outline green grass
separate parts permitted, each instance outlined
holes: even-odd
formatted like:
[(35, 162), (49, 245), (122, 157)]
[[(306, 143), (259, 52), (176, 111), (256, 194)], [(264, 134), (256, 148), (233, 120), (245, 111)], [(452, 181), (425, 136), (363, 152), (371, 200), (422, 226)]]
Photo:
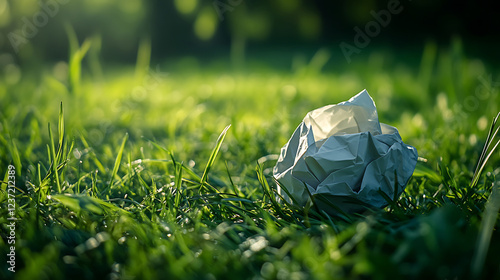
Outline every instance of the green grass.
[[(292, 70), (275, 68), (265, 63), (249, 63), (245, 72), (234, 72), (218, 61), (201, 67), (193, 58), (151, 66), (149, 73), (142, 68), (149, 63), (148, 41), (142, 43), (137, 65), (101, 68), (94, 59), (90, 70), (80, 64), (87, 50), (94, 52), (90, 39), (81, 49), (73, 42), (68, 72), (58, 73), (64, 67), (47, 64), (42, 70), (23, 69), (19, 81), (0, 77), (0, 172), (5, 173), (0, 193), (1, 279), (235, 279), (489, 279), (500, 278), (499, 187), (499, 152), (494, 150), (482, 170), (477, 163), (482, 158), (482, 163), (499, 139), (491, 136), (489, 151), (483, 152), (491, 122), (500, 108), (498, 66), (465, 56), (458, 47), (440, 49), (430, 43), (425, 46), (418, 63), (407, 62), (383, 51), (374, 53), (346, 67), (323, 67), (310, 63), (293, 62)], [(329, 216), (313, 208), (301, 209), (276, 201), (276, 184), (271, 177), (277, 154), (306, 113), (318, 107), (346, 100), (364, 88), (368, 90), (377, 104), (381, 121), (396, 126), (405, 142), (417, 148), (421, 159), (402, 196), (384, 209), (353, 215)], [(8, 272), (7, 183), (9, 164), (16, 167), (16, 273)]]

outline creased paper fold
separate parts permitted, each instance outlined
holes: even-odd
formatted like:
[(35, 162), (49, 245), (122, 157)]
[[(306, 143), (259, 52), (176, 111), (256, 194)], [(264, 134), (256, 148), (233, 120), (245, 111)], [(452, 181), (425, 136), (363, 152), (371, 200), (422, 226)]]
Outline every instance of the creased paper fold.
[(313, 197), (317, 206), (328, 213), (336, 213), (340, 210), (346, 212), (358, 212), (370, 207), (381, 208), (387, 206), (387, 201), (378, 191), (384, 192), (392, 200), (395, 190), (398, 198), (403, 191), (415, 167), (418, 155), (415, 148), (404, 143), (395, 127), (379, 123), (377, 111), (374, 103), (367, 91), (363, 90), (349, 100), (338, 104), (325, 106), (308, 113), (283, 148), (273, 172), (274, 176), (279, 182), (281, 186), (286, 188), (294, 200), (278, 185), (278, 192), (290, 203), (296, 202), (303, 207)]

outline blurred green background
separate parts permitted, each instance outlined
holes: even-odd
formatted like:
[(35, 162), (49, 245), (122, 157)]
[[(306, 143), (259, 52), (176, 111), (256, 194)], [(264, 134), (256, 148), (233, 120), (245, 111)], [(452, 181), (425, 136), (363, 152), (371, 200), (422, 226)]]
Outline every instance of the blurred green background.
[[(458, 4), (454, 1), (445, 0), (401, 1), (364, 0), (356, 1), (316, 1), (294, 0), (260, 1), (228, 0), (151, 0), (144, 1), (92, 0), (83, 1), (68, 0), (0, 0), (0, 53), (16, 54), (21, 64), (28, 64), (34, 60), (66, 60), (68, 52), (68, 43), (65, 25), (72, 25), (80, 40), (90, 37), (99, 38), (100, 58), (105, 61), (134, 62), (141, 39), (151, 39), (153, 58), (162, 59), (183, 56), (193, 56), (200, 59), (230, 55), (233, 61), (241, 62), (247, 54), (269, 52), (276, 51), (293, 54), (308, 48), (315, 49), (326, 46), (334, 59), (328, 63), (344, 65), (345, 60), (339, 47), (340, 42), (352, 43), (355, 34), (354, 27), (364, 28), (366, 24), (374, 19), (373, 13), (388, 9), (388, 4), (400, 7), (403, 11), (392, 15), (388, 24), (379, 31), (362, 53), (368, 52), (381, 46), (391, 49), (408, 50), (420, 49), (426, 40), (432, 40), (440, 44), (448, 44), (453, 36), (458, 36), (467, 42), (468, 52), (488, 58), (498, 58), (498, 32), (500, 23), (494, 9), (490, 9), (484, 4), (469, 1)], [(270, 64), (283, 65), (277, 60), (269, 60)]]

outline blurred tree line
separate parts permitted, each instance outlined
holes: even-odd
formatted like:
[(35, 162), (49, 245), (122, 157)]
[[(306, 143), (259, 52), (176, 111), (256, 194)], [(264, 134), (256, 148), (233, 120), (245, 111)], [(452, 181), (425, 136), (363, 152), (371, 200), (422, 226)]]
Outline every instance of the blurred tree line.
[(429, 39), (448, 44), (450, 36), (459, 35), (466, 42), (497, 43), (500, 21), (495, 11), (478, 2), (468, 1), (459, 2), (448, 0), (384, 0), (330, 1), (283, 0), (267, 1), (245, 0), (105, 0), (0, 0), (0, 53), (14, 53), (21, 57), (37, 57), (45, 60), (66, 59), (68, 51), (68, 25), (74, 29), (80, 41), (89, 37), (99, 38), (99, 50), (103, 60), (135, 61), (138, 45), (143, 38), (150, 38), (154, 57), (161, 57), (194, 54), (204, 55), (230, 52), (235, 60), (243, 56), (249, 45), (261, 47), (313, 45), (324, 46), (337, 46), (341, 41), (352, 42), (356, 26), (363, 30), (370, 21), (377, 20), (374, 15), (389, 9), (389, 5), (397, 5), (400, 12), (385, 19), (387, 24), (376, 33), (377, 41), (398, 46), (402, 44), (422, 44), (422, 40)]

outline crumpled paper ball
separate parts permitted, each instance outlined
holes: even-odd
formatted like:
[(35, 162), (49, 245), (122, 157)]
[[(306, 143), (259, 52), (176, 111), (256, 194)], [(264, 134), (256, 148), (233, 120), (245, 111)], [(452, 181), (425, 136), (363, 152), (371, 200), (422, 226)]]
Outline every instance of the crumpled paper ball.
[[(358, 212), (371, 208), (383, 208), (389, 203), (378, 191), (384, 192), (390, 199), (400, 196), (415, 168), (418, 156), (416, 149), (403, 142), (396, 128), (379, 122), (375, 103), (365, 89), (349, 100), (338, 104), (325, 106), (308, 113), (282, 149), (273, 173), (278, 182), (278, 193), (290, 203), (305, 206), (311, 199), (311, 195), (319, 209), (331, 214), (339, 213), (339, 210), (348, 213)], [(294, 200), (281, 188), (286, 188)]]

